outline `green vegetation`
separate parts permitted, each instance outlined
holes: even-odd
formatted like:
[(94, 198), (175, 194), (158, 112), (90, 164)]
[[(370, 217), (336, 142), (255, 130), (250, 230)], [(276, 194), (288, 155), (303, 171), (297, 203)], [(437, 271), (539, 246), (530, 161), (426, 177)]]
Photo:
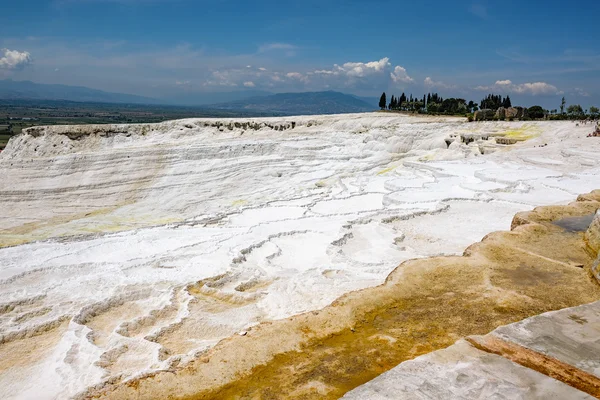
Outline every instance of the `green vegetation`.
[(507, 108), (512, 107), (511, 101), (508, 95), (504, 98), (500, 95), (489, 94), (488, 96), (481, 101), (481, 109), (490, 109), (495, 111), (501, 107)]
[(585, 115), (585, 114), (581, 105), (576, 104), (578, 105), (570, 105), (567, 109), (567, 114), (574, 116), (578, 116), (579, 117)]
[(590, 107), (589, 110), (584, 110), (582, 106), (578, 104), (572, 104), (567, 107), (565, 98), (563, 97), (561, 101), (560, 110), (559, 114), (556, 109), (548, 111), (549, 110), (544, 110), (545, 114), (545, 117), (551, 120), (597, 120), (600, 116), (600, 111), (597, 107), (593, 106)]
[(452, 98), (444, 99), (436, 93), (428, 93), (421, 98), (414, 97), (411, 93), (408, 97), (403, 92), (400, 97), (392, 95), (389, 104), (386, 104), (386, 94), (382, 93), (379, 104), (381, 109), (436, 115), (451, 115), (467, 117), (469, 122), (486, 120), (503, 121), (546, 119), (551, 120), (591, 120), (600, 118), (600, 109), (594, 106), (590, 107), (589, 111), (584, 109), (578, 104), (566, 106), (566, 99), (562, 97), (559, 114), (557, 109), (547, 110), (538, 105), (527, 108), (513, 106), (510, 96), (503, 97), (500, 95), (490, 94), (480, 101), (480, 106), (476, 103), (459, 98)]
[(408, 96), (403, 92), (400, 97), (391, 96), (390, 104), (385, 105), (385, 93), (383, 93), (380, 99), (379, 108), (393, 110), (432, 114), (459, 115), (463, 116), (472, 111), (477, 110), (477, 105), (471, 101), (467, 104), (466, 100), (457, 98), (444, 99), (436, 93), (429, 93), (420, 97), (415, 97), (411, 94)]
[(543, 118), (546, 114), (545, 110), (540, 106), (535, 105), (537, 106), (533, 106), (528, 109), (528, 114), (530, 118), (535, 119), (539, 119)]
[[(386, 99), (386, 94), (384, 91), (380, 98), (379, 105), (379, 106), (381, 109), (385, 109), (386, 107), (387, 102)], [(393, 100), (393, 95), (392, 98)]]

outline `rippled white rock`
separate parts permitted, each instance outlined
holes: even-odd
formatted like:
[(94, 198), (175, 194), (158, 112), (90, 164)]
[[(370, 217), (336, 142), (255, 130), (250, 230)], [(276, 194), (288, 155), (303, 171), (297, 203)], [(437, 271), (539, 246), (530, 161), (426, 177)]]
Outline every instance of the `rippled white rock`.
[[(564, 203), (599, 186), (600, 140), (585, 137), (587, 129), (568, 122), (510, 123), (464, 123), (461, 119), (421, 118), (376, 113), (370, 114), (242, 120), (181, 120), (154, 125), (38, 128), (12, 139), (0, 158), (0, 202), (3, 212), (0, 230), (0, 336), (0, 353), (26, 335), (47, 332), (22, 342), (41, 340), (33, 358), (11, 353), (16, 366), (0, 370), (0, 391), (8, 398), (64, 398), (111, 377), (126, 378), (180, 361), (260, 322), (321, 308), (344, 293), (383, 282), (388, 273), (405, 259), (440, 254), (457, 254), (492, 230), (508, 229), (514, 213), (541, 204)], [(512, 146), (495, 146), (494, 137), (510, 130), (529, 135), (531, 140)], [(460, 134), (479, 139), (468, 145), (460, 144)]]

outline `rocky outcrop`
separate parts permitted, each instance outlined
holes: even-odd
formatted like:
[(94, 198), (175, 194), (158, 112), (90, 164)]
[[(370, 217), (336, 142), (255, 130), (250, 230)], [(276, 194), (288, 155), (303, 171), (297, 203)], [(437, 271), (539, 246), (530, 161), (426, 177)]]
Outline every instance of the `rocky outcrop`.
[(505, 118), (508, 119), (519, 119), (523, 118), (527, 116), (527, 110), (526, 108), (518, 107), (510, 107), (505, 110)]
[(479, 110), (474, 113), (474, 119), (477, 121), (492, 120), (495, 114), (493, 110), (489, 109), (481, 109), (483, 110)]
[(494, 140), (496, 140), (496, 144), (508, 145), (512, 145), (517, 143), (517, 140), (513, 138), (498, 137)]
[(526, 118), (528, 116), (526, 108), (520, 107), (507, 107), (509, 108), (500, 107), (495, 113), (494, 117), (501, 120), (520, 119)]
[(597, 255), (597, 257), (593, 265), (591, 270), (593, 274), (600, 284), (600, 210), (596, 214), (594, 219), (585, 234), (585, 240), (588, 247), (591, 251)]
[(495, 114), (495, 118), (497, 118), (501, 120), (505, 119), (506, 115), (506, 109), (503, 107), (501, 107), (497, 109)]

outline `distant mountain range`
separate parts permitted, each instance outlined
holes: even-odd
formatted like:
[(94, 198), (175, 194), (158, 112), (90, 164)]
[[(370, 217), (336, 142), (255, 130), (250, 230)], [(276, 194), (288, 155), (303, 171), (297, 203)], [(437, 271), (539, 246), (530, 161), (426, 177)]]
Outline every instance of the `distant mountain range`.
[(327, 114), (372, 111), (374, 106), (354, 96), (332, 91), (324, 92), (282, 93), (266, 96), (254, 97), (237, 101), (209, 105), (210, 109), (231, 110), (241, 110), (261, 112), (270, 112), (284, 115), (301, 114)]
[(255, 90), (209, 93), (203, 92), (186, 94), (164, 99), (158, 99), (128, 94), (107, 92), (85, 87), (54, 84), (42, 84), (26, 81), (0, 80), (0, 99), (11, 100), (62, 100), (78, 102), (116, 103), (133, 104), (195, 106), (203, 109), (216, 110), (241, 111), (248, 113), (284, 115), (303, 114), (329, 114), (371, 111), (377, 107), (376, 99), (359, 97), (332, 91), (320, 92), (286, 93), (273, 94), (269, 92)]
[(242, 100), (254, 97), (258, 97), (272, 95), (272, 92), (257, 90), (246, 89), (244, 90), (225, 92), (192, 92), (169, 96), (164, 98), (163, 102), (169, 104), (187, 106), (204, 106), (213, 104), (230, 102)]
[(0, 80), (0, 98), (5, 99), (52, 100), (64, 100), (82, 102), (130, 103), (137, 104), (161, 104), (165, 102), (159, 100), (135, 95), (109, 92), (78, 86), (73, 86), (54, 84), (41, 84), (28, 81), (15, 81), (10, 80)]

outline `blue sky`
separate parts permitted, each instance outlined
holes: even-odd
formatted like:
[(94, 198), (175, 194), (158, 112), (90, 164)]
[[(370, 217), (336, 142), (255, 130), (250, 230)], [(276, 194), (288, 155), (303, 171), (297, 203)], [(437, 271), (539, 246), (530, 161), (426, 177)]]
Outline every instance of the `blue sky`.
[(173, 0), (23, 0), (3, 1), (0, 7), (0, 78), (77, 85), (154, 97), (171, 97), (186, 93), (247, 90), (286, 91), (333, 90), (376, 97), (384, 90), (389, 93), (434, 91), (478, 101), (488, 92), (508, 94), (525, 105), (538, 103), (550, 108), (564, 95), (569, 103), (600, 106), (600, 49), (598, 25), (600, 2), (589, 0), (555, 1), (519, 1), (453, 0), (408, 1), (308, 0), (301, 1)]

